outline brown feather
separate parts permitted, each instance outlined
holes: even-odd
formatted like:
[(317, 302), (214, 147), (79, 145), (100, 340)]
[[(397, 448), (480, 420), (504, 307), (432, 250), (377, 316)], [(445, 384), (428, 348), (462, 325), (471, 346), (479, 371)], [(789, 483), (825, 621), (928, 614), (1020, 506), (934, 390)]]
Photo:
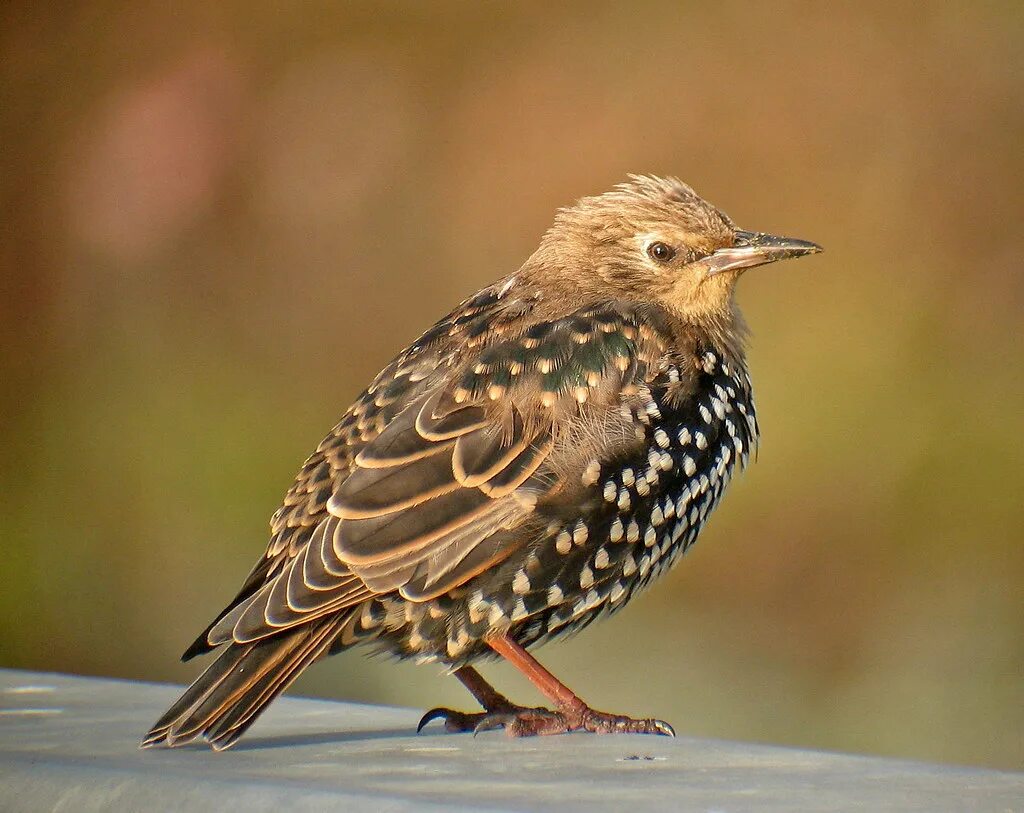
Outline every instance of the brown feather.
[(488, 416), (483, 406), (460, 406), (454, 403), (446, 404), (446, 390), (439, 389), (426, 400), (416, 416), (415, 427), (419, 435), (432, 441), (442, 441), (451, 439), (488, 424)]
[(224, 709), (214, 722), (207, 727), (205, 735), (214, 749), (219, 751), (227, 749), (243, 735), (272, 700), (287, 688), (309, 664), (315, 660), (331, 645), (343, 621), (339, 619), (311, 633), (305, 643), (299, 646), (275, 669), (267, 671), (258, 679), (230, 706)]
[(183, 744), (204, 734), (218, 750), (230, 746), (255, 720), (271, 700), (287, 687), (304, 668), (330, 646), (346, 617), (336, 617), (304, 629), (266, 639), (255, 644), (229, 646), (158, 721), (143, 740), (142, 747), (164, 744), (171, 746)]
[(447, 593), (479, 574), (505, 560), (525, 544), (523, 536), (512, 531), (504, 530), (486, 535), (482, 540), (471, 545), (447, 566), (439, 566), (433, 571), (426, 562), (420, 564), (399, 590), (400, 594), (411, 601), (425, 602)]
[(411, 463), (423, 457), (439, 453), (445, 449), (448, 444), (426, 438), (415, 430), (417, 418), (424, 403), (431, 395), (427, 394), (417, 399), (396, 416), (373, 441), (365, 446), (355, 457), (355, 463), (364, 468), (370, 468)]
[(452, 462), (455, 477), (463, 487), (477, 487), (494, 477), (525, 449), (531, 438), (526, 435), (522, 419), (517, 410), (512, 409), (510, 420), (494, 420), (487, 426), (459, 437), (455, 445)]
[(512, 524), (525, 512), (522, 506), (514, 500), (508, 499), (493, 504), (490, 510), (474, 521), (452, 531), (414, 553), (408, 552), (365, 565), (354, 566), (355, 570), (366, 585), (378, 592), (383, 593), (402, 589), (418, 572), (422, 572), (428, 586), (453, 569), (479, 544), (503, 527)]
[(456, 490), (459, 486), (453, 473), (450, 441), (444, 453), (430, 455), (408, 462), (386, 467), (363, 468), (357, 465), (328, 503), (328, 510), (334, 515), (344, 520), (367, 519), (406, 509)]
[(334, 546), (339, 558), (351, 567), (392, 558), (400, 554), (420, 549), (448, 533), (470, 522), (488, 510), (491, 499), (477, 489), (461, 488), (407, 510), (368, 519), (342, 520), (334, 535)]

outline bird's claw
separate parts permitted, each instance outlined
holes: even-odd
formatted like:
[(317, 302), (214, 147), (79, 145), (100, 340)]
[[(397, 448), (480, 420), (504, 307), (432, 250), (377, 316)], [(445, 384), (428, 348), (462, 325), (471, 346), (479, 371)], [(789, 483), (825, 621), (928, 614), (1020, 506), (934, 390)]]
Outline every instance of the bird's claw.
[(466, 713), (442, 707), (436, 707), (425, 713), (421, 718), (417, 726), (417, 733), (419, 733), (431, 722), (439, 719), (444, 721), (446, 730), (450, 733), (457, 733), (475, 731), (480, 720), (485, 717), (488, 713)]

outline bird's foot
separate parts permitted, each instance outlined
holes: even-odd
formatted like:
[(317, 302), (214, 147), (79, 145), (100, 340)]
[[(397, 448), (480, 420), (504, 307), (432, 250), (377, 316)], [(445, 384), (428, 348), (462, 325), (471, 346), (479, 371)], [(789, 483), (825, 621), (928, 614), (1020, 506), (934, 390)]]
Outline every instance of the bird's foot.
[(564, 714), (543, 708), (523, 708), (512, 712), (485, 714), (474, 729), (474, 733), (493, 729), (504, 728), (506, 735), (512, 737), (541, 736), (566, 733), (573, 730)]
[(546, 709), (523, 707), (507, 702), (494, 704), (486, 711), (475, 713), (462, 712), (444, 707), (434, 708), (424, 714), (417, 727), (417, 734), (433, 720), (444, 720), (446, 731), (452, 733), (471, 732), (476, 733), (480, 731), (501, 727), (504, 722), (493, 722), (494, 720), (521, 716), (553, 714)]
[(583, 705), (556, 711), (543, 708), (520, 707), (509, 703), (507, 708), (493, 709), (479, 713), (464, 713), (444, 708), (437, 708), (427, 712), (421, 720), (417, 730), (421, 730), (426, 724), (436, 719), (444, 719), (446, 730), (450, 732), (475, 732), (504, 728), (506, 735), (510, 737), (541, 736), (566, 733), (574, 731), (585, 731), (601, 734), (619, 733), (650, 734), (675, 736), (673, 728), (666, 722), (655, 719), (638, 719), (598, 711)]
[(627, 716), (607, 713), (584, 707), (581, 714), (582, 719), (577, 728), (599, 734), (629, 733), (634, 734), (650, 734), (676, 737), (673, 727), (665, 721), (651, 718), (632, 718)]

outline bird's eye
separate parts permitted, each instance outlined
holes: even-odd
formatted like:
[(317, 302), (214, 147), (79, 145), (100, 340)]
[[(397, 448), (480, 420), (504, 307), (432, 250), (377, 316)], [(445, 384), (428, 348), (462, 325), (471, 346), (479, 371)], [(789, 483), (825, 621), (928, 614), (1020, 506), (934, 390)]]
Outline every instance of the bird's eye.
[(674, 258), (676, 254), (676, 250), (672, 247), (660, 241), (651, 243), (647, 249), (648, 255), (654, 260), (658, 262), (664, 263), (668, 262)]

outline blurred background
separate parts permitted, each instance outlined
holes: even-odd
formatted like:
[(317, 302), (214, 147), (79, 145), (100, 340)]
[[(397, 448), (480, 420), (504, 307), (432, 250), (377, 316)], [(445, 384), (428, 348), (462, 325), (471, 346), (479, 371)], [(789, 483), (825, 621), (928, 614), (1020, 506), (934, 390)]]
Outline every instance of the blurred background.
[[(1024, 7), (1018, 3), (564, 3), (100, 2), (72, 4), (6, 2), (0, 10), (0, 528), (4, 563), (0, 605), (0, 665), (184, 683), (199, 671), (177, 655), (232, 596), (267, 541), (267, 521), (305, 456), (389, 358), (459, 300), (522, 263), (559, 207), (641, 172), (677, 174), (746, 227), (812, 239), (827, 247), (823, 256), (757, 271), (743, 278), (739, 298), (754, 332), (751, 359), (764, 437), (759, 461), (738, 481), (686, 562), (618, 616), (539, 653), (549, 667), (599, 708), (668, 718), (682, 733), (1024, 769), (1024, 228)], [(472, 707), (468, 694), (436, 668), (398, 665), (350, 653), (314, 667), (292, 692), (404, 705)], [(537, 702), (529, 688), (503, 666), (483, 671), (521, 702)]]

